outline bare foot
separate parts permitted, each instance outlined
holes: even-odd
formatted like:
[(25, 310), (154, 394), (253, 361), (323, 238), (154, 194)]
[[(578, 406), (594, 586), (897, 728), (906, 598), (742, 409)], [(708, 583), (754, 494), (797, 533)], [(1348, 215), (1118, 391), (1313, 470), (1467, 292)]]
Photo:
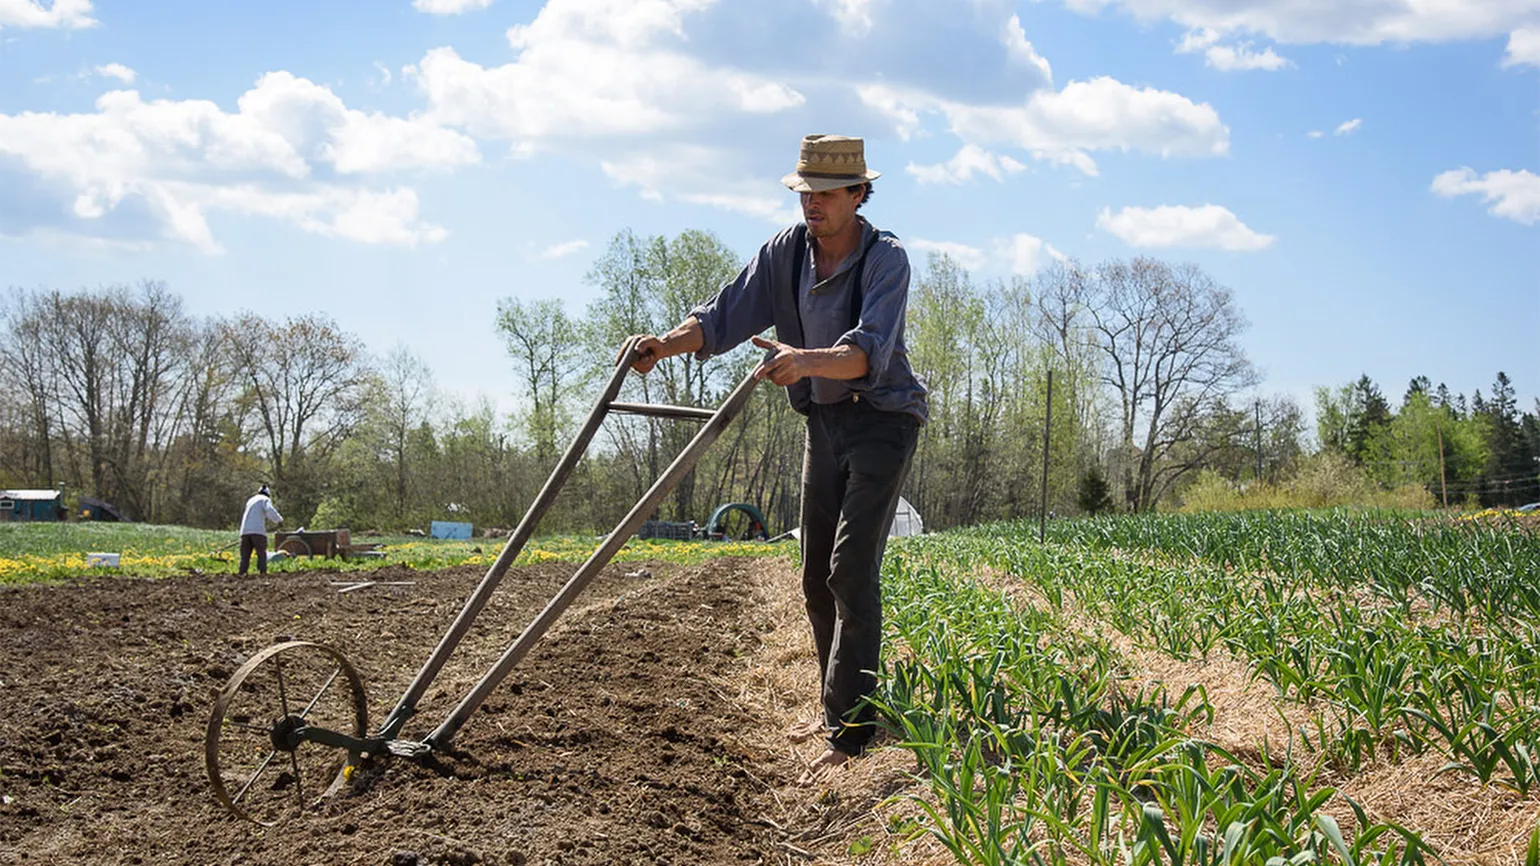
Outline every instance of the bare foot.
[(794, 724), (787, 729), (786, 735), (792, 743), (801, 743), (826, 734), (826, 729), (822, 721), (817, 719), (812, 719), (799, 722)]
[(834, 770), (852, 760), (852, 756), (837, 749), (830, 748), (813, 760), (798, 781), (798, 785), (807, 786), (824, 779), (832, 774)]

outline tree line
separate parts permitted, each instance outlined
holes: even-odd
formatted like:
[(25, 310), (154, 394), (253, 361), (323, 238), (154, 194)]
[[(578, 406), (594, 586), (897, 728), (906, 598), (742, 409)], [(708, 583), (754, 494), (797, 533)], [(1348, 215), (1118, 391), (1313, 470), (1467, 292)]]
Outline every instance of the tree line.
[[(538, 491), (628, 335), (668, 330), (740, 270), (742, 259), (707, 231), (645, 238), (625, 230), (614, 237), (587, 275), (596, 299), (580, 312), (551, 299), (504, 298), (490, 314), (489, 336), (505, 343), (519, 409), (503, 418), (486, 399), (470, 403), (445, 398), (425, 363), (404, 345), (377, 355), (325, 315), (194, 317), (163, 282), (82, 290), (11, 290), (0, 319), (0, 487), (63, 487), (69, 500), (88, 494), (111, 502), (135, 520), (209, 527), (232, 527), (243, 499), (262, 481), (272, 482), (290, 524), (403, 530), (436, 519), (468, 520), (480, 527), (513, 526)], [(1237, 481), (1287, 477), (1309, 453), (1303, 411), (1287, 397), (1242, 399), (1258, 380), (1238, 341), (1247, 323), (1229, 291), (1198, 268), (1145, 258), (1097, 264), (1059, 261), (1032, 277), (978, 282), (953, 260), (939, 254), (914, 271), (907, 336), (911, 363), (930, 386), (931, 411), (905, 493), (934, 528), (1038, 514), (1044, 486), (1051, 511), (1146, 510), (1176, 501), (1185, 485), (1207, 470)], [(1437, 480), (1455, 501), (1504, 502), (1536, 497), (1537, 413), (1520, 413), (1505, 375), (1489, 396), (1466, 400), (1418, 379), (1394, 412), (1369, 379), (1317, 393), (1318, 442), (1382, 484), (1433, 483), (1434, 458), (1442, 460)], [(778, 531), (797, 525), (803, 428), (779, 389), (766, 385), (660, 511), (662, 519), (702, 521), (721, 502), (752, 501)], [(618, 521), (695, 432), (691, 423), (613, 416), (542, 528), (548, 531), (598, 531)], [(621, 399), (714, 408), (760, 358), (748, 345), (707, 362), (683, 355), (628, 380)]]
[(1540, 500), (1540, 404), (1531, 411), (1520, 411), (1510, 377), (1499, 371), (1487, 396), (1478, 389), (1469, 400), (1422, 375), (1411, 379), (1398, 407), (1391, 404), (1375, 382), (1366, 376), (1336, 388), (1317, 388), (1315, 396), (1319, 440), (1323, 449), (1343, 456), (1381, 486), (1417, 485), (1427, 490), (1436, 502), (1445, 505), (1513, 506)]

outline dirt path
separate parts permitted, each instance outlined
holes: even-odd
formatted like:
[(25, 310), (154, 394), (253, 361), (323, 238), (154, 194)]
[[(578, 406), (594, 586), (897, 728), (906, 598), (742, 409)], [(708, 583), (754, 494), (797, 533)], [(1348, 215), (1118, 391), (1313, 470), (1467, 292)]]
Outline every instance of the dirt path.
[[(762, 719), (751, 718), (738, 689), (769, 625), (763, 607), (765, 574), (789, 567), (778, 560), (720, 560), (700, 567), (612, 565), (461, 731), (453, 754), (437, 771), (399, 760), (363, 795), (333, 800), (320, 811), (270, 831), (232, 819), (214, 804), (203, 768), (203, 734), (213, 695), (247, 656), (283, 637), (317, 640), (341, 648), (366, 679), (371, 725), (383, 718), (446, 629), (482, 572), (471, 568), (429, 573), (384, 568), (371, 579), (416, 581), (409, 587), (376, 587), (339, 595), (328, 574), (310, 573), (254, 578), (203, 576), (154, 581), (110, 577), (57, 587), (0, 590), (0, 863), (581, 864), (732, 864), (785, 862), (779, 796), (797, 767), (789, 754), (771, 751)], [(442, 718), (571, 573), (569, 565), (542, 565), (513, 570), (469, 639), (425, 699), (407, 733), (421, 736)]]

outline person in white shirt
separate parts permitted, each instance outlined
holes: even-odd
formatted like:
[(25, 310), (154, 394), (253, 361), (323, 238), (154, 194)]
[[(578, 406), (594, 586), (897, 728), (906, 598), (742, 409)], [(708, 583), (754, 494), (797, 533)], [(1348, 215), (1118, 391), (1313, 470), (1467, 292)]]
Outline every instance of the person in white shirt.
[(248, 499), (245, 506), (240, 528), (240, 560), (238, 574), (247, 575), (251, 555), (255, 550), (259, 574), (265, 575), (267, 562), (267, 523), (281, 524), (283, 519), (272, 503), (270, 488), (264, 483), (257, 493)]

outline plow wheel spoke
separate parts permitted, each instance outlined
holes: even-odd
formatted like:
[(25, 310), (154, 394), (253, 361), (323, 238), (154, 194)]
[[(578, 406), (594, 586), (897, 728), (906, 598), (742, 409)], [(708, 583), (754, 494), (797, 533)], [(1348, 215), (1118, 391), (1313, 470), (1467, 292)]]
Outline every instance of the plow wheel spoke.
[(206, 768), (216, 800), (232, 814), (269, 827), (316, 806), (319, 796), (349, 758), (345, 750), (308, 741), (297, 732), (306, 727), (322, 728), (356, 737), (367, 736), (367, 707), (361, 677), (338, 651), (320, 644), (294, 640), (262, 649), (238, 669), (216, 699), (209, 720), (205, 744)]

